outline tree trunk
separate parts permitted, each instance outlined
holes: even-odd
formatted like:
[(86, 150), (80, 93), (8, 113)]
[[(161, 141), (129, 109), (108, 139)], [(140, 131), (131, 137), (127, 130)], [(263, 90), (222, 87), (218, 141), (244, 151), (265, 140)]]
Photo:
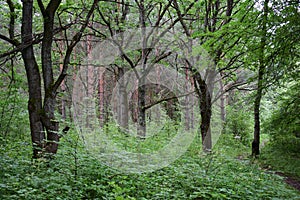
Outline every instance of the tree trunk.
[(224, 85), (222, 81), (222, 77), (219, 81), (221, 95), (220, 98), (220, 110), (221, 110), (220, 114), (222, 122), (225, 123), (226, 119), (225, 103), (225, 92)]
[(98, 68), (98, 90), (99, 108), (99, 117), (100, 127), (103, 127), (105, 122), (105, 106), (106, 106), (104, 102), (105, 96), (105, 77), (104, 71), (106, 71), (102, 68)]
[(201, 128), (201, 133), (203, 149), (205, 151), (209, 151), (212, 149), (212, 145), (210, 128), (211, 114), (212, 114), (211, 107), (211, 96), (208, 90), (207, 86), (204, 82), (199, 85), (199, 87), (201, 92), (200, 103), (201, 123), (200, 130)]
[(137, 123), (138, 121), (137, 133), (139, 137), (144, 138), (146, 135), (146, 118), (145, 101), (145, 90), (144, 79), (143, 77), (140, 81), (139, 79), (138, 96), (138, 114)]
[[(192, 108), (190, 104), (191, 99), (190, 101), (191, 96), (190, 98), (191, 95), (186, 95), (185, 98), (185, 108), (186, 106), (185, 113), (185, 130), (190, 130), (191, 126), (191, 112)], [(186, 91), (188, 91), (189, 78), (188, 67), (185, 72), (186, 84), (185, 82)]]
[[(31, 137), (33, 145), (33, 158), (38, 158), (42, 153), (44, 146), (45, 135), (42, 124), (40, 116), (42, 109), (41, 81), (41, 79), (38, 66), (36, 62), (32, 44), (22, 50), (22, 56), (25, 66), (28, 84), (29, 94), (28, 109), (29, 113), (30, 125)], [(23, 0), (22, 17), (22, 26), (21, 30), (22, 34), (22, 43), (26, 44), (32, 41), (32, 16), (33, 2), (30, 0)]]
[(265, 0), (264, 2), (264, 6), (262, 22), (262, 34), (260, 43), (259, 56), (259, 63), (258, 76), (257, 91), (254, 104), (254, 139), (252, 143), (252, 156), (256, 157), (256, 156), (260, 154), (260, 148), (259, 150), (260, 140), (260, 107), (263, 89), (263, 77), (265, 73), (265, 67), (266, 69), (265, 61), (264, 56), (265, 58), (264, 51), (266, 45), (267, 27), (267, 26), (268, 4), (269, 0)]
[(139, 137), (144, 138), (146, 135), (146, 119), (145, 100), (146, 88), (145, 83), (147, 55), (146, 56), (147, 46), (147, 41), (145, 29), (146, 27), (146, 11), (144, 5), (144, 0), (141, 0), (139, 5), (140, 19), (141, 28), (142, 36), (142, 56), (141, 60), (142, 66), (141, 74), (138, 80), (139, 81), (138, 86), (138, 118), (137, 133)]
[[(65, 120), (67, 116), (66, 109), (67, 104), (64, 96), (63, 94), (63, 96), (60, 101), (61, 105), (60, 106), (60, 112), (63, 120)], [(65, 81), (62, 81), (61, 85), (60, 89), (61, 87), (61, 92), (64, 94), (65, 94), (66, 90), (66, 86)], [(60, 55), (60, 72), (62, 72), (63, 68), (63, 60), (64, 58), (62, 52)], [(63, 52), (64, 49), (63, 42), (59, 42), (60, 51)]]
[(59, 139), (58, 130), (59, 127), (54, 115), (55, 110), (56, 106), (56, 91), (53, 90), (54, 79), (53, 75), (52, 60), (52, 54), (51, 56), (52, 50), (53, 37), (54, 31), (53, 32), (54, 21), (54, 16), (57, 9), (61, 1), (50, 1), (50, 2), (45, 10), (42, 9), (43, 18), (44, 22), (44, 31), (43, 35), (41, 55), (42, 59), (42, 69), (44, 84), (45, 95), (42, 115), (41, 117), (44, 128), (45, 127), (47, 134), (47, 141), (45, 149), (47, 153), (54, 154), (57, 152)]
[(201, 118), (201, 124), (200, 126), (203, 149), (205, 151), (210, 151), (212, 148), (211, 133), (210, 128), (210, 124), (212, 112), (211, 108), (212, 106), (211, 99), (211, 95), (209, 91), (209, 89), (206, 83), (202, 78), (200, 73), (198, 71), (194, 70), (192, 71), (195, 81), (195, 88), (196, 92), (199, 97), (199, 103)]
[(117, 117), (118, 123), (122, 129), (128, 130), (128, 124), (129, 120), (128, 113), (128, 100), (126, 88), (126, 81), (124, 77), (123, 78), (125, 69), (123, 68), (118, 68), (118, 86), (119, 84), (118, 91), (118, 97), (117, 102), (118, 100), (117, 109)]
[[(41, 83), (41, 77), (38, 65), (34, 54), (33, 45), (34, 40), (32, 31), (33, 15), (33, 0), (23, 0), (22, 15), (21, 37), (22, 43), (19, 47), (26, 46), (21, 51), (26, 71), (29, 91), (29, 99), (28, 106), (32, 143), (33, 141), (33, 158), (37, 158), (41, 156), (45, 153), (55, 154), (57, 152), (59, 139), (58, 130), (58, 123), (55, 119), (54, 113), (56, 106), (56, 92), (62, 82), (66, 76), (66, 72), (70, 61), (70, 56), (74, 48), (81, 38), (84, 31), (88, 24), (89, 19), (97, 5), (98, 1), (94, 0), (93, 4), (87, 15), (85, 23), (81, 27), (80, 31), (74, 35), (70, 44), (67, 48), (62, 71), (59, 76), (56, 82), (54, 83), (52, 60), (52, 48), (54, 29), (54, 17), (61, 0), (50, 0), (46, 8), (41, 0), (37, 2), (42, 14), (44, 27), (43, 34), (41, 54), (42, 68), (45, 95), (43, 100), (42, 98)], [(45, 134), (44, 130), (46, 130), (47, 135), (45, 138)]]
[(95, 124), (91, 124), (95, 122), (93, 120), (94, 114), (94, 100), (95, 94), (94, 96), (95, 90), (94, 91), (95, 80), (95, 76), (94, 76), (96, 72), (95, 68), (89, 63), (91, 63), (93, 58), (92, 55), (92, 45), (91, 41), (92, 39), (90, 35), (89, 34), (86, 38), (86, 42), (85, 44), (87, 48), (87, 50), (86, 48), (88, 60), (87, 73), (87, 78), (86, 76), (87, 82), (87, 95), (86, 93), (87, 101), (87, 112), (86, 123), (86, 127), (90, 128)]

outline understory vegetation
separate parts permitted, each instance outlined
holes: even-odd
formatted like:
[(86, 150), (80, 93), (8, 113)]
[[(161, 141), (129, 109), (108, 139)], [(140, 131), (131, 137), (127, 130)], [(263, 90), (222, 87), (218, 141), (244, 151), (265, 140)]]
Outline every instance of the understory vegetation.
[(89, 0), (85, 1), (63, 0), (6, 0), (0, 2), (0, 137), (0, 200), (92, 199), (109, 200), (208, 200), (212, 199), (263, 200), (300, 200), (300, 7), (299, 0), (125, 0)]
[[(202, 152), (197, 137), (186, 153), (175, 162), (169, 166), (151, 173), (133, 174), (125, 174), (106, 166), (91, 155), (83, 147), (82, 142), (78, 137), (76, 132), (72, 131), (62, 139), (60, 151), (53, 160), (40, 159), (36, 160), (31, 160), (31, 145), (28, 137), (24, 139), (16, 138), (1, 138), (1, 149), (0, 162), (1, 168), (0, 177), (1, 181), (0, 188), (1, 199), (123, 199), (299, 199), (299, 192), (284, 183), (283, 178), (277, 175), (271, 170), (262, 169), (258, 162), (249, 158), (250, 152), (249, 148), (230, 134), (223, 134), (220, 138), (212, 153), (206, 155)], [(264, 154), (265, 161), (273, 164), (276, 169), (284, 170), (294, 175), (299, 175), (299, 161), (291, 162), (293, 155), (288, 152), (280, 157), (277, 148), (273, 148), (273, 152)], [(266, 152), (272, 150), (272, 144), (266, 148)], [(286, 154), (290, 155), (287, 160)], [(294, 147), (290, 146), (290, 150)]]

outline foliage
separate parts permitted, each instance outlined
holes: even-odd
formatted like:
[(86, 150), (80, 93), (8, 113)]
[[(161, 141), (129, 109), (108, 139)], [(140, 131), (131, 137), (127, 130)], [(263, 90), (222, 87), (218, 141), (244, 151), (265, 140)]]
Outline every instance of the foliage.
[(298, 178), (299, 181), (300, 179), (300, 140), (295, 138), (296, 137), (283, 137), (280, 139), (271, 141), (262, 149), (262, 153), (260, 158), (259, 160), (263, 167), (270, 169), (268, 170), (283, 172), (283, 173), (293, 177)]
[[(81, 137), (73, 130), (62, 136), (58, 153), (50, 160), (40, 158), (32, 160), (32, 141), (30, 137), (27, 107), (28, 94), (26, 93), (25, 68), (19, 64), (20, 51), (26, 49), (21, 42), (23, 37), (21, 32), (22, 20), (22, 1), (9, 0), (0, 2), (1, 19), (0, 32), (1, 41), (0, 62), (0, 199), (182, 199), (299, 199), (299, 193), (286, 186), (281, 178), (269, 171), (267, 173), (249, 158), (250, 150), (250, 141), (253, 124), (252, 107), (240, 102), (245, 100), (243, 93), (239, 93), (233, 88), (252, 90), (255, 78), (245, 75), (248, 70), (257, 73), (260, 60), (264, 67), (262, 78), (262, 95), (270, 89), (272, 98), (265, 98), (266, 107), (262, 107), (263, 134), (272, 139), (263, 150), (259, 161), (265, 168), (282, 171), (290, 175), (300, 177), (300, 161), (299, 157), (300, 147), (300, 120), (299, 45), (300, 38), (299, 5), (294, 1), (271, 1), (264, 23), (262, 23), (262, 8), (258, 5), (264, 1), (204, 1), (198, 2), (190, 0), (180, 1), (155, 0), (149, 1), (100, 1), (89, 21), (84, 16), (93, 1), (77, 2), (70, 0), (62, 1), (55, 15), (54, 23), (55, 31), (51, 48), (53, 63), (53, 79), (58, 77), (73, 36), (78, 32), (85, 34), (70, 57), (71, 61), (67, 63), (74, 68), (68, 71), (70, 76), (64, 80), (64, 86), (56, 93), (58, 102), (70, 105), (63, 108), (70, 112), (70, 118), (58, 116), (61, 124), (71, 124), (72, 85), (78, 66), (85, 63), (83, 58), (91, 56), (89, 47), (95, 47), (96, 43), (125, 30), (139, 27), (141, 23), (141, 12), (146, 16), (145, 26), (169, 27), (169, 31), (188, 31), (214, 59), (224, 84), (224, 91), (236, 92), (238, 99), (227, 107), (225, 129), (212, 153), (204, 154), (198, 137), (192, 144), (186, 153), (175, 162), (169, 166), (151, 173), (137, 174), (123, 174), (106, 166), (88, 152)], [(115, 124), (107, 122), (105, 132), (106, 136), (124, 150), (135, 152), (152, 152), (163, 148), (174, 136), (177, 130), (184, 130), (183, 121), (175, 123), (171, 120), (159, 120), (161, 127), (151, 121), (147, 121), (149, 133), (158, 133), (141, 141), (132, 136), (128, 136)], [(42, 72), (41, 48), (44, 27), (41, 19), (43, 7), (34, 0), (33, 19), (33, 37), (34, 49), (39, 67), (37, 71)], [(114, 73), (116, 69), (130, 69), (124, 59), (126, 55), (137, 64), (141, 61), (142, 51), (136, 50), (116, 59), (116, 65), (106, 68)], [(104, 85), (113, 89), (117, 75), (113, 74)], [(177, 66), (177, 53), (171, 52), (178, 71), (186, 70)], [(262, 31), (262, 24), (265, 24), (264, 42), (260, 42)], [(160, 60), (166, 67), (172, 67), (168, 61)], [(87, 31), (80, 30), (86, 19)], [(154, 53), (164, 53), (158, 48)], [(45, 123), (41, 129), (44, 134)], [(14, 4), (14, 11), (9, 7)], [(195, 54), (200, 54), (195, 47)], [(41, 90), (44, 95), (49, 93)]]
[[(279, 89), (276, 91), (269, 91), (269, 103), (273, 108), (273, 110), (264, 121), (263, 124), (262, 129), (265, 134), (269, 134), (271, 140), (267, 146), (263, 149), (263, 153), (261, 159), (260, 158), (262, 164), (267, 167), (270, 167), (274, 170), (278, 170), (293, 176), (300, 177), (299, 161), (300, 143), (299, 132), (300, 134), (300, 120), (299, 115), (300, 109), (299, 94), (300, 84), (297, 82), (291, 82), (284, 88)], [(272, 94), (275, 95), (275, 97), (272, 97)]]
[(283, 139), (285, 137), (289, 138), (295, 136), (300, 137), (300, 120), (299, 116), (300, 110), (300, 97), (299, 93), (300, 87), (300, 82), (293, 82), (288, 85), (288, 89), (285, 89), (281, 92), (278, 95), (274, 100), (277, 103), (273, 106), (276, 106), (270, 117), (266, 120), (263, 126), (264, 128), (264, 132), (272, 135), (275, 140), (279, 139)]
[(252, 109), (251, 106), (247, 105), (246, 102), (248, 97), (246, 96), (242, 93), (237, 91), (235, 95), (232, 97), (234, 102), (232, 105), (228, 105), (226, 108), (226, 120), (224, 128), (224, 133), (226, 134), (230, 134), (234, 137), (241, 140), (244, 145), (249, 146), (250, 144), (251, 137), (253, 125)]
[(121, 174), (117, 171), (109, 168), (87, 153), (77, 135), (71, 132), (61, 141), (61, 148), (55, 159), (50, 161), (39, 159), (32, 162), (30, 156), (31, 148), (28, 137), (25, 144), (21, 142), (12, 143), (7, 141), (9, 145), (1, 145), (1, 168), (0, 177), (1, 181), (0, 188), (1, 199), (121, 199), (243, 199), (299, 199), (299, 193), (286, 187), (278, 176), (271, 174), (267, 174), (245, 157), (235, 157), (245, 151), (245, 147), (236, 142), (228, 135), (223, 134), (215, 148), (215, 152), (204, 156), (198, 142), (194, 142), (185, 155), (166, 168), (151, 173), (139, 174)]
[(24, 85), (24, 80), (22, 76), (20, 76), (19, 72), (18, 74), (12, 65), (9, 72), (5, 71), (4, 73), (0, 73), (0, 126), (1, 134), (4, 138), (8, 135), (19, 138), (21, 138), (28, 133), (28, 114), (25, 109), (27, 105), (26, 99), (26, 95)]

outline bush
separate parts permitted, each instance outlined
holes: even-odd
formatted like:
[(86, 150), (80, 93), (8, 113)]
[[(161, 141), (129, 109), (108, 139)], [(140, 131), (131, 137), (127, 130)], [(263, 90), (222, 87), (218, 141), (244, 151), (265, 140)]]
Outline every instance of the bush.
[(224, 131), (227, 134), (233, 134), (235, 138), (240, 138), (243, 144), (247, 145), (248, 146), (250, 142), (251, 138), (252, 127), (253, 127), (252, 117), (250, 113), (237, 108), (236, 106), (228, 106), (227, 109), (227, 113), (225, 126)]
[(300, 83), (295, 83), (290, 86), (288, 90), (281, 92), (276, 99), (276, 110), (272, 114), (263, 124), (263, 131), (271, 135), (274, 140), (281, 140), (285, 137), (292, 138), (296, 139), (300, 133), (300, 115), (299, 117), (300, 109), (300, 92), (299, 94), (300, 87)]

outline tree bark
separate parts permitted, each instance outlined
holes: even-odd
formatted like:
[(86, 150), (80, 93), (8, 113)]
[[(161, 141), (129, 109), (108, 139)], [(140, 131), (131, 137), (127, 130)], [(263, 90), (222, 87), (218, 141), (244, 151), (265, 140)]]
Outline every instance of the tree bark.
[[(41, 83), (41, 79), (39, 69), (34, 55), (33, 46), (31, 45), (22, 50), (22, 56), (24, 63), (26, 71), (27, 79), (28, 83), (29, 95), (28, 107), (30, 124), (31, 137), (33, 145), (33, 158), (38, 158), (42, 153), (44, 146), (45, 135), (42, 124), (40, 114), (42, 110), (42, 104)], [(23, 0), (22, 17), (22, 25), (21, 29), (22, 37), (22, 43), (24, 44), (29, 43), (33, 40), (32, 35), (32, 14), (33, 4), (32, 0)]]
[[(13, 40), (9, 40), (10, 43), (22, 47), (21, 51), (26, 71), (27, 81), (28, 81), (29, 97), (28, 108), (29, 114), (31, 135), (33, 146), (33, 158), (44, 156), (44, 153), (54, 154), (57, 152), (59, 139), (58, 130), (58, 123), (55, 119), (54, 113), (56, 106), (56, 92), (62, 82), (66, 76), (66, 72), (70, 61), (70, 56), (73, 50), (73, 49), (80, 39), (96, 6), (99, 0), (95, 0), (87, 15), (85, 23), (81, 27), (80, 31), (74, 35), (71, 42), (66, 51), (62, 70), (56, 82), (54, 82), (51, 53), (54, 33), (54, 17), (61, 0), (52, 0), (48, 3), (46, 8), (41, 0), (37, 1), (43, 16), (43, 25), (44, 25), (41, 54), (43, 79), (45, 92), (44, 99), (42, 99), (41, 82), (41, 76), (32, 45), (37, 43), (33, 37), (32, 29), (33, 17), (33, 0), (23, 0), (22, 15), (21, 39), (22, 45)], [(46, 137), (44, 130), (47, 134)]]
[(201, 117), (201, 123), (200, 127), (201, 133), (202, 143), (202, 147), (204, 151), (209, 151), (212, 149), (212, 145), (210, 128), (210, 124), (212, 112), (211, 108), (212, 106), (211, 99), (211, 95), (208, 86), (205, 81), (205, 80), (202, 79), (201, 75), (198, 71), (194, 70), (192, 70), (193, 76), (196, 84), (195, 85), (195, 89), (197, 94), (199, 98), (199, 105)]
[(58, 129), (59, 128), (58, 123), (55, 119), (54, 113), (56, 106), (56, 92), (53, 88), (54, 80), (53, 74), (52, 59), (52, 47), (54, 30), (54, 16), (57, 9), (61, 1), (62, 0), (55, 1), (51, 0), (45, 10), (41, 2), (39, 5), (43, 15), (44, 25), (42, 45), (41, 53), (42, 61), (42, 69), (44, 84), (45, 95), (42, 116), (42, 123), (46, 130), (47, 134), (47, 141), (45, 149), (47, 153), (54, 154), (57, 152), (58, 144), (59, 140)]
[(223, 123), (225, 123), (226, 119), (225, 103), (225, 92), (224, 85), (222, 81), (222, 77), (219, 81), (220, 89), (221, 93), (222, 93), (220, 97), (220, 116)]
[(263, 15), (262, 20), (262, 34), (260, 43), (259, 54), (259, 63), (258, 76), (257, 91), (254, 104), (254, 138), (252, 144), (252, 156), (257, 157), (260, 153), (260, 147), (259, 149), (260, 141), (260, 107), (263, 89), (263, 84), (266, 65), (264, 57), (265, 57), (264, 50), (266, 45), (267, 27), (268, 6), (268, 4), (269, 0), (265, 0), (264, 3)]
[(118, 123), (120, 126), (122, 128), (126, 130), (128, 129), (128, 124), (129, 120), (128, 113), (129, 113), (128, 108), (128, 102), (125, 79), (123, 78), (125, 69), (123, 68), (118, 68), (118, 76), (119, 88), (118, 93), (119, 91), (118, 97), (118, 101), (119, 101), (117, 109), (118, 117)]
[[(185, 105), (186, 109), (185, 110), (185, 128), (186, 130), (190, 130), (191, 126), (191, 120), (192, 122), (191, 116), (191, 112), (192, 108), (190, 104), (190, 101), (191, 95), (187, 95), (186, 97), (185, 95)], [(189, 78), (188, 67), (185, 71), (186, 85), (186, 87), (185, 85), (187, 92), (188, 90)]]
[(141, 60), (142, 64), (142, 68), (140, 78), (137, 80), (139, 81), (138, 86), (138, 118), (137, 133), (139, 137), (144, 138), (146, 135), (146, 114), (145, 105), (146, 107), (145, 100), (146, 88), (145, 83), (145, 79), (146, 67), (147, 59), (146, 50), (147, 52), (146, 45), (146, 34), (145, 30), (146, 26), (146, 18), (145, 20), (146, 15), (146, 11), (144, 5), (144, 0), (141, 0), (139, 5), (140, 19), (141, 28), (142, 36), (142, 56)]
[(98, 68), (98, 90), (99, 108), (99, 117), (100, 127), (103, 127), (105, 122), (105, 106), (108, 106), (106, 105), (105, 104), (105, 94), (106, 96), (105, 89), (105, 75), (104, 71), (106, 71), (102, 68)]

